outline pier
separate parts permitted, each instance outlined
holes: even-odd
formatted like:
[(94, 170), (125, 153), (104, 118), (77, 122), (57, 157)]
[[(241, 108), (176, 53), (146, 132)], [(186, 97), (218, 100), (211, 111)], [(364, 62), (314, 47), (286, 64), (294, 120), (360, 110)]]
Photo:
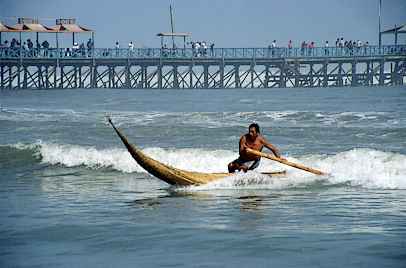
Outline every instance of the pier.
[(86, 88), (172, 89), (261, 88), (318, 87), (367, 86), (381, 85), (379, 86), (402, 85), (406, 83), (406, 45), (394, 45), (392, 46), (371, 46), (355, 47), (351, 49), (338, 47), (292, 48), (214, 48), (196, 50), (189, 48), (152, 48), (126, 49), (100, 48), (75, 50), (62, 48), (38, 49), (31, 50), (4, 48), (0, 49), (0, 89), (63, 89)]

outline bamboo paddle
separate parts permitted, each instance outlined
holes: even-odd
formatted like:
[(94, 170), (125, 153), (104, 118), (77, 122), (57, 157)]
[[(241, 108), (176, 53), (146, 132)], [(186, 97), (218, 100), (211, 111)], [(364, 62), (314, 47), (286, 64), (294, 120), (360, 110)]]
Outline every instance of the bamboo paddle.
[(252, 154), (270, 159), (281, 163), (289, 166), (303, 170), (314, 174), (321, 175), (327, 175), (324, 172), (311, 168), (298, 164), (290, 162), (287, 160), (276, 157), (272, 155), (261, 152), (251, 149), (247, 148), (246, 150), (247, 152)]

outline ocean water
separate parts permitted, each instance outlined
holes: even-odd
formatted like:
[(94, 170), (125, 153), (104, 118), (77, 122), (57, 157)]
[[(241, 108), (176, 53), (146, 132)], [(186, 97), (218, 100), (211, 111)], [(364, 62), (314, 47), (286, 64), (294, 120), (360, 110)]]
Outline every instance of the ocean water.
[[(318, 88), (312, 89), (177, 90), (82, 90), (2, 91), (0, 97), (0, 267), (406, 267), (406, 87), (397, 87)], [(256, 171), (236, 174), (231, 177), (201, 186), (181, 187), (170, 186), (148, 174), (131, 158), (105, 119), (108, 114), (131, 141), (153, 158), (182, 169), (206, 172), (226, 172), (228, 163), (237, 157), (239, 137), (247, 131), (247, 125), (258, 122), (264, 136), (279, 149), (287, 159), (327, 172), (327, 176), (317, 176), (264, 159)], [(265, 177), (258, 172), (287, 169), (286, 177), (276, 178)]]

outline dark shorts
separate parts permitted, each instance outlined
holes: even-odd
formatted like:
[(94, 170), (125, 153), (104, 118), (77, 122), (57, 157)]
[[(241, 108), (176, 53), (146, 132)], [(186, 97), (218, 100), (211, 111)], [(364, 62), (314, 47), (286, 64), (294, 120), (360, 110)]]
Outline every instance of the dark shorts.
[(237, 159), (232, 162), (235, 163), (236, 163), (240, 165), (244, 165), (244, 166), (248, 167), (248, 170), (253, 170), (259, 166), (260, 162), (260, 158), (256, 159), (258, 160), (248, 161), (244, 160), (240, 158)]

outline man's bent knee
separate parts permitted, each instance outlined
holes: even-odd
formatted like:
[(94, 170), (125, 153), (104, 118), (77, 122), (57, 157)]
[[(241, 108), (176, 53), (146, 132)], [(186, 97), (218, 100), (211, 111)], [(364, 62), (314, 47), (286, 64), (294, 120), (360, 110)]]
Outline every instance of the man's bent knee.
[(240, 172), (242, 170), (245, 174), (248, 170), (248, 167), (244, 166), (246, 165), (241, 165), (239, 168)]
[(231, 162), (233, 163), (229, 163), (228, 168), (229, 173), (234, 173), (237, 168), (238, 168), (235, 163)]

